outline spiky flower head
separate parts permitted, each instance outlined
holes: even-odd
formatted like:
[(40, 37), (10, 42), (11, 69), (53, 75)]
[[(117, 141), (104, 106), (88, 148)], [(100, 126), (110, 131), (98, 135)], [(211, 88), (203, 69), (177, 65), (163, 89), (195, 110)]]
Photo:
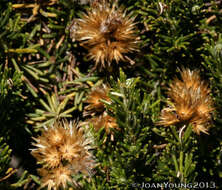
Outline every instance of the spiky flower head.
[(103, 102), (101, 102), (101, 100), (110, 101), (110, 98), (108, 96), (109, 88), (107, 86), (103, 85), (104, 86), (99, 86), (93, 89), (90, 93), (87, 98), (86, 103), (88, 103), (88, 104), (85, 108), (83, 115), (85, 116), (90, 115), (95, 115), (96, 113), (100, 113), (104, 111), (105, 107), (105, 106)]
[(82, 18), (77, 20), (73, 25), (76, 30), (71, 30), (71, 35), (75, 39), (82, 42), (81, 45), (88, 49), (89, 53), (88, 55), (90, 59), (94, 60), (96, 63), (95, 67), (100, 69), (105, 68), (109, 68), (112, 61), (119, 62), (120, 60), (125, 61), (127, 60), (125, 54), (137, 50), (138, 38), (135, 33), (135, 26), (134, 19), (131, 15), (127, 15), (126, 10), (118, 7), (117, 2), (111, 3), (107, 0), (103, 0), (99, 3), (97, 3), (89, 9), (86, 13), (82, 14)]
[(89, 120), (89, 123), (92, 123), (94, 128), (95, 128), (96, 132), (97, 131), (103, 127), (104, 127), (105, 130), (107, 134), (110, 134), (111, 133), (111, 129), (119, 129), (118, 126), (117, 122), (116, 124), (116, 119), (113, 117), (112, 117), (105, 112), (103, 114), (97, 117), (95, 117)]
[(47, 186), (49, 190), (53, 189), (56, 190), (60, 188), (66, 188), (68, 182), (75, 185), (78, 183), (72, 179), (71, 175), (76, 175), (82, 173), (89, 175), (91, 170), (94, 166), (94, 162), (92, 154), (90, 152), (91, 147), (92, 139), (86, 138), (86, 134), (83, 128), (78, 127), (74, 124), (66, 122), (56, 122), (53, 127), (47, 128), (42, 132), (41, 136), (32, 139), (36, 140), (33, 144), (36, 148), (32, 150), (32, 154), (37, 160), (39, 164), (42, 164), (42, 168), (38, 171), (42, 177), (42, 187)]
[(67, 167), (65, 167), (61, 166), (61, 167), (56, 168), (49, 170), (48, 170), (44, 168), (39, 169), (39, 173), (42, 177), (43, 175), (41, 186), (42, 188), (47, 187), (48, 190), (54, 189), (52, 190), (58, 190), (60, 187), (64, 189), (67, 187), (67, 183), (73, 184), (77, 185), (75, 181), (72, 179), (71, 174), (72, 174), (71, 170)]
[(193, 131), (199, 135), (201, 131), (202, 132), (208, 134), (209, 123), (211, 122), (211, 114), (214, 109), (213, 106), (213, 102), (210, 96), (210, 90), (205, 82), (201, 80), (199, 73), (200, 72), (196, 70), (192, 71), (188, 69), (183, 68), (180, 72), (181, 76), (181, 80), (176, 77), (171, 84), (168, 90), (169, 101), (168, 102), (168, 107), (163, 109), (161, 113), (161, 120), (156, 124), (167, 126), (178, 124), (184, 125), (185, 124), (192, 124)]

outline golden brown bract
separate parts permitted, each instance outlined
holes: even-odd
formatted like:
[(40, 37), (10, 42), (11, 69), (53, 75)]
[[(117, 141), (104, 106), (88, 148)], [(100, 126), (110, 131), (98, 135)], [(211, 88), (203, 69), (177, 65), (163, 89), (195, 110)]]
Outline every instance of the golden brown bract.
[(209, 123), (211, 123), (211, 114), (214, 109), (213, 106), (213, 102), (210, 96), (210, 90), (207, 84), (200, 79), (199, 71), (196, 70), (192, 71), (188, 69), (182, 69), (180, 72), (181, 76), (181, 80), (176, 77), (171, 84), (168, 90), (168, 94), (169, 98), (168, 107), (162, 110), (160, 120), (157, 124), (167, 126), (178, 124), (184, 125), (185, 124), (192, 124), (194, 132), (199, 135), (201, 131), (202, 132), (208, 134)]
[(52, 190), (50, 189), (56, 190), (60, 189), (60, 187), (64, 189), (67, 187), (67, 182), (71, 183), (69, 184), (73, 184), (78, 185), (76, 184), (74, 183), (76, 182), (72, 180), (71, 173), (70, 169), (66, 167), (59, 167), (54, 169), (48, 170), (47, 170), (43, 168), (39, 169), (39, 171), (38, 171), (41, 176), (43, 176), (42, 181), (41, 188), (47, 187), (48, 190)]
[(126, 11), (122, 8), (118, 8), (117, 3), (112, 4), (105, 0), (92, 7), (84, 14), (82, 14), (82, 18), (75, 21), (75, 30), (70, 32), (72, 37), (77, 40), (82, 42), (81, 45), (88, 49), (89, 53), (89, 58), (95, 61), (96, 63), (95, 67), (100, 70), (105, 68), (106, 69), (110, 67), (112, 61), (119, 62), (120, 60), (125, 61), (125, 54), (137, 50), (138, 38), (135, 33), (135, 27), (134, 18), (130, 15), (126, 15)]
[(32, 155), (37, 159), (38, 163), (42, 164), (42, 168), (38, 171), (42, 177), (42, 187), (48, 187), (48, 190), (54, 189), (55, 190), (59, 189), (60, 187), (65, 189), (68, 182), (77, 186), (77, 182), (70, 176), (76, 174), (83, 173), (89, 175), (91, 170), (94, 166), (94, 162), (93, 157), (90, 152), (91, 147), (90, 144), (93, 139), (86, 138), (84, 133), (83, 128), (79, 128), (74, 124), (66, 122), (61, 123), (56, 123), (53, 127), (46, 130), (42, 132), (42, 135), (37, 138), (32, 138), (36, 141), (33, 144), (36, 148), (31, 151)]
[(102, 86), (100, 86), (93, 89), (88, 96), (86, 103), (88, 103), (88, 105), (86, 106), (84, 111), (83, 114), (85, 116), (91, 115), (92, 116), (96, 114), (96, 113), (100, 113), (104, 111), (105, 107), (104, 103), (100, 101), (103, 100), (104, 100), (108, 102), (110, 101), (110, 98), (108, 96), (109, 88), (104, 85)]
[(119, 129), (115, 118), (110, 116), (105, 112), (103, 114), (97, 117), (95, 117), (89, 120), (89, 123), (92, 123), (94, 128), (95, 128), (96, 132), (97, 131), (103, 127), (104, 127), (105, 130), (107, 134), (110, 134), (111, 133), (111, 129)]

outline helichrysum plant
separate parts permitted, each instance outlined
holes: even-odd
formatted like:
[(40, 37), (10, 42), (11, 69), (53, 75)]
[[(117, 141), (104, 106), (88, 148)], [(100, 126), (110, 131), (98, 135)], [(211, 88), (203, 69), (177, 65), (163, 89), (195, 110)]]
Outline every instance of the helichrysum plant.
[[(184, 183), (205, 182), (203, 189), (215, 188), (222, 189), (222, 140), (221, 136), (222, 130), (222, 48), (221, 1), (159, 0), (50, 0), (15, 1), (0, 0), (0, 159), (0, 190), (24, 189), (33, 190), (41, 188), (50, 190), (65, 189), (100, 190), (127, 189), (142, 189), (142, 184), (160, 182)], [(92, 150), (98, 164), (94, 167), (93, 157), (90, 151), (92, 145), (86, 143), (92, 141), (90, 137), (84, 136), (82, 129), (85, 125), (87, 134), (91, 128), (96, 148)], [(65, 119), (72, 120), (79, 117), (79, 123), (87, 124), (70, 130), (67, 124), (57, 122)], [(175, 79), (168, 85), (177, 68), (183, 67), (201, 70), (181, 69), (181, 78)], [(35, 140), (32, 156), (28, 150), (36, 133), (43, 133)], [(95, 88), (102, 81), (110, 88), (107, 92), (101, 87)], [(161, 115), (162, 102), (168, 95), (168, 101)], [(92, 169), (96, 175), (87, 177)], [(154, 126), (160, 115), (159, 126)], [(55, 135), (59, 144), (53, 144)], [(201, 79), (209, 79), (208, 85)], [(166, 85), (169, 93), (164, 94)], [(87, 93), (92, 88), (91, 92)]]
[(92, 116), (99, 113), (103, 112), (105, 110), (105, 106), (103, 102), (100, 100), (110, 101), (110, 98), (108, 96), (109, 88), (107, 86), (103, 85), (104, 86), (98, 86), (92, 89), (87, 98), (85, 102), (89, 104), (85, 107), (83, 114), (85, 116), (90, 115)]
[(32, 139), (36, 141), (32, 144), (36, 147), (32, 151), (32, 155), (37, 159), (38, 163), (42, 165), (42, 168), (39, 169), (39, 173), (42, 177), (41, 182), (41, 187), (48, 187), (48, 190), (55, 190), (68, 187), (68, 183), (74, 186), (79, 186), (78, 182), (71, 175), (78, 175), (81, 173), (87, 175), (89, 175), (95, 164), (92, 154), (90, 152), (91, 147), (92, 139), (86, 137), (83, 128), (79, 128), (74, 124), (66, 122), (56, 122), (53, 127), (46, 128), (46, 130), (42, 132), (41, 136)]
[(116, 122), (116, 119), (108, 114), (105, 110), (106, 110), (105, 105), (103, 101), (104, 101), (107, 103), (111, 103), (111, 101), (108, 95), (108, 94), (110, 90), (106, 85), (102, 85), (94, 88), (92, 90), (89, 94), (85, 102), (89, 104), (85, 107), (83, 114), (83, 116), (87, 117), (88, 116), (92, 116), (90, 119), (86, 120), (85, 124), (92, 124), (95, 130), (95, 131), (99, 131), (100, 129), (104, 127), (105, 131), (107, 134), (111, 134), (111, 138), (113, 139), (113, 135), (111, 131), (111, 130), (118, 129), (118, 126)]
[(104, 112), (103, 114), (96, 117), (94, 117), (88, 121), (90, 122), (88, 123), (92, 123), (94, 128), (95, 128), (96, 132), (97, 131), (103, 127), (104, 127), (105, 130), (107, 134), (110, 134), (111, 133), (111, 129), (118, 129), (118, 124), (117, 126), (116, 120), (115, 118), (107, 114), (107, 112)]
[[(184, 68), (180, 70), (181, 79), (175, 77), (167, 91), (168, 97), (168, 106), (161, 111), (160, 121), (156, 124), (168, 127), (165, 134), (161, 134), (165, 139), (166, 142), (158, 162), (158, 169), (157, 174), (154, 175), (156, 179), (167, 180), (171, 182), (179, 182), (184, 184), (195, 181), (197, 176), (197, 160), (199, 159), (197, 154), (199, 147), (197, 147), (199, 136), (195, 136), (194, 134), (200, 135), (200, 133), (209, 134), (208, 131), (212, 124), (211, 115), (214, 110), (213, 101), (210, 95), (211, 92), (206, 82), (201, 79), (200, 74), (198, 70), (192, 70)], [(188, 187), (182, 187), (179, 189), (185, 189)], [(173, 126), (179, 127), (177, 129)]]
[(117, 2), (112, 3), (107, 0), (104, 0), (99, 3), (95, 3), (87, 12), (82, 14), (82, 18), (76, 20), (75, 25), (75, 30), (71, 30), (71, 36), (75, 39), (81, 42), (81, 45), (88, 49), (89, 53), (88, 55), (90, 59), (94, 60), (96, 64), (95, 67), (100, 70), (104, 68), (110, 67), (112, 62), (114, 61), (117, 63), (121, 60), (126, 62), (127, 58), (125, 54), (137, 50), (138, 38), (136, 34), (136, 30), (134, 20), (135, 18), (126, 12), (122, 7), (118, 7)]
[(182, 69), (180, 72), (181, 76), (181, 80), (176, 77), (171, 84), (168, 90), (169, 101), (167, 107), (163, 109), (161, 115), (161, 119), (158, 123), (158, 125), (170, 126), (171, 125), (178, 125), (176, 124), (183, 125), (192, 124), (194, 132), (199, 135), (201, 131), (202, 132), (208, 134), (208, 128), (210, 127), (211, 119), (211, 114), (214, 109), (212, 99), (210, 95), (210, 90), (205, 82), (201, 80), (199, 73), (200, 72), (196, 70), (192, 71), (189, 69)]

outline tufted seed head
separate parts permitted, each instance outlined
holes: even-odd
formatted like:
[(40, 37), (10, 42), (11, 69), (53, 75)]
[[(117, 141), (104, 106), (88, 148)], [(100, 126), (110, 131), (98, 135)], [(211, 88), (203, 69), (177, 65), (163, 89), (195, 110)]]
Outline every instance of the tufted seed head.
[(121, 7), (118, 7), (116, 2), (112, 4), (108, 1), (104, 0), (96, 4), (96, 6), (92, 6), (87, 12), (82, 14), (82, 18), (75, 21), (75, 30), (71, 31), (71, 36), (74, 36), (75, 40), (80, 41), (82, 46), (89, 50), (88, 57), (95, 61), (95, 67), (100, 70), (104, 69), (108, 69), (113, 61), (117, 63), (121, 60), (126, 61), (125, 54), (132, 52), (137, 51), (137, 47), (139, 40), (136, 34), (136, 30), (135, 26), (134, 19), (131, 15), (127, 15), (125, 10)]
[(52, 127), (48, 128), (42, 132), (41, 136), (32, 139), (36, 141), (32, 144), (36, 147), (31, 152), (33, 156), (37, 159), (38, 163), (42, 165), (42, 168), (38, 171), (42, 177), (42, 188), (47, 186), (49, 190), (57, 190), (61, 188), (65, 189), (67, 186), (67, 182), (77, 184), (71, 175), (77, 175), (81, 173), (88, 175), (92, 174), (90, 172), (93, 168), (95, 163), (92, 155), (90, 152), (92, 140), (89, 135), (87, 136), (83, 128), (78, 127), (75, 123), (69, 123), (65, 121), (55, 123)]
[(166, 109), (165, 107), (161, 113), (160, 121), (156, 125), (162, 125), (167, 126), (179, 124), (183, 125), (186, 124), (192, 124), (194, 132), (199, 135), (201, 131), (202, 132), (207, 134), (207, 131), (209, 127), (209, 123), (211, 122), (211, 114), (214, 109), (213, 106), (213, 102), (210, 96), (210, 90), (205, 82), (201, 80), (198, 70), (193, 71), (183, 68), (180, 72), (181, 76), (181, 80), (176, 77), (171, 84), (168, 90), (169, 101), (170, 103)]
[(91, 92), (90, 92), (85, 102), (89, 104), (85, 107), (85, 109), (83, 115), (85, 116), (92, 115), (92, 116), (96, 114), (96, 113), (100, 113), (104, 111), (105, 107), (104, 103), (102, 102), (101, 101), (101, 100), (110, 101), (110, 98), (108, 96), (109, 89), (105, 85), (94, 88)]

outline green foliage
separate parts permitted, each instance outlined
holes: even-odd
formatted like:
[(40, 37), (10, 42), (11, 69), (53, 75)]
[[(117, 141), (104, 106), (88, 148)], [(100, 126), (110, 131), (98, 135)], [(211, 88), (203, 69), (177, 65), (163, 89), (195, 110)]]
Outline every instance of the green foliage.
[(10, 121), (11, 120), (13, 115), (11, 114), (12, 112), (12, 107), (17, 104), (20, 100), (22, 95), (21, 92), (22, 81), (21, 80), (21, 75), (16, 72), (13, 72), (11, 68), (3, 68), (3, 65), (1, 65), (0, 68), (0, 109), (3, 110), (0, 117), (1, 124), (1, 128), (2, 132), (7, 132), (4, 130), (8, 130), (7, 127), (6, 123)]
[(51, 126), (52, 125), (58, 120), (63, 120), (61, 119), (71, 117), (73, 116), (69, 113), (71, 112), (76, 108), (74, 107), (69, 109), (65, 111), (64, 110), (65, 106), (66, 107), (68, 101), (71, 96), (66, 96), (66, 97), (63, 101), (59, 102), (59, 101), (55, 94), (51, 95), (53, 96), (47, 96), (48, 104), (47, 103), (46, 104), (44, 100), (40, 99), (40, 103), (41, 103), (45, 110), (40, 109), (36, 109), (36, 113), (34, 114), (29, 114), (29, 117), (33, 117), (31, 119), (36, 122), (36, 127), (38, 128), (49, 125)]
[[(114, 134), (114, 140), (112, 140), (110, 136), (105, 135), (103, 129), (97, 136), (98, 150), (96, 150), (96, 157), (99, 161), (99, 165), (97, 169), (100, 175), (96, 175), (96, 181), (94, 181), (94, 189), (103, 189), (105, 184), (106, 189), (127, 189), (131, 188), (134, 182), (150, 181), (152, 178), (152, 166), (154, 162), (155, 155), (152, 149), (152, 126), (153, 124), (150, 113), (156, 103), (153, 99), (151, 95), (146, 94), (139, 89), (136, 84), (140, 83), (140, 78), (126, 78), (126, 75), (121, 71), (119, 80), (113, 87), (110, 93), (111, 103), (106, 105), (108, 111), (116, 118), (119, 129), (117, 130), (113, 130)], [(112, 83), (116, 83), (113, 79)]]
[(0, 140), (0, 178), (4, 177), (6, 176), (6, 172), (8, 168), (8, 165), (10, 161), (10, 157), (11, 151), (9, 148), (9, 147), (5, 142), (4, 144), (3, 137), (1, 137)]
[[(73, 19), (79, 18), (83, 10), (89, 6), (89, 1), (66, 0), (32, 1), (1, 0), (0, 7), (0, 137), (0, 179), (8, 175), (9, 164), (10, 158), (14, 155), (22, 160), (20, 165), (25, 171), (21, 174), (17, 173), (4, 180), (4, 185), (0, 185), (0, 189), (37, 189), (41, 183), (36, 168), (38, 167), (34, 159), (30, 154), (31, 142), (31, 136), (36, 136), (44, 127), (64, 118), (71, 120), (87, 121), (88, 117), (83, 117), (83, 112), (86, 105), (85, 100), (92, 87), (105, 82), (111, 89), (109, 95), (111, 102), (103, 101), (106, 107), (106, 113), (115, 118), (119, 129), (112, 129), (112, 135), (106, 133), (104, 129), (94, 133), (95, 143), (94, 154), (97, 164), (90, 179), (86, 179), (83, 175), (73, 176), (81, 183), (82, 189), (140, 189), (142, 183), (155, 182), (192, 183), (196, 181), (215, 182), (216, 188), (221, 190), (222, 166), (222, 142), (221, 138), (222, 110), (222, 46), (221, 1), (185, 0), (163, 0), (159, 1), (151, 0), (119, 0), (119, 4), (127, 8), (126, 14), (134, 14), (140, 38), (140, 51), (134, 54), (133, 60), (136, 64), (122, 63), (110, 73), (108, 71), (100, 72), (92, 70), (94, 63), (87, 58), (87, 50), (83, 49), (78, 42), (72, 40), (70, 36), (70, 29), (73, 23)], [(191, 126), (187, 126), (183, 129), (172, 126), (166, 128), (155, 125), (167, 99), (166, 88), (181, 67), (196, 68), (201, 71), (201, 77), (207, 81), (212, 91), (211, 95), (215, 102), (215, 111), (213, 115), (213, 122), (209, 131), (210, 135), (195, 135), (192, 131)], [(134, 182), (138, 185), (133, 187)]]
[(195, 182), (195, 177), (196, 179), (197, 173), (195, 171), (197, 156), (195, 152), (197, 148), (195, 145), (197, 144), (197, 140), (195, 138), (192, 134), (192, 130), (191, 126), (189, 126), (185, 129), (181, 128), (180, 130), (184, 130), (184, 134), (182, 138), (180, 135), (180, 131), (179, 130), (179, 135), (178, 133), (175, 129), (175, 127), (171, 127), (171, 129), (167, 130), (166, 133), (165, 138), (167, 142), (171, 142), (166, 145), (166, 147), (164, 151), (163, 151), (158, 164), (158, 170), (156, 174), (154, 175), (156, 180), (160, 181), (164, 180), (165, 181), (169, 181), (175, 183), (188, 183)]

